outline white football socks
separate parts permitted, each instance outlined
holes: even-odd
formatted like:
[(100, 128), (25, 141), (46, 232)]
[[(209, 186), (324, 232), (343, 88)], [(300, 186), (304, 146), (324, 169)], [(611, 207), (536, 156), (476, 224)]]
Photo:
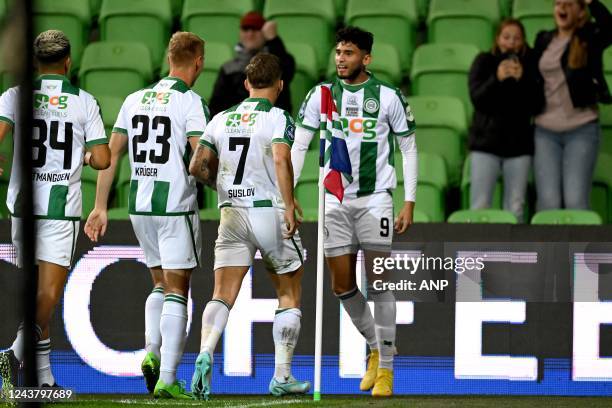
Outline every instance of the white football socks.
[(396, 304), (394, 295), (390, 290), (384, 292), (372, 293), (371, 298), (374, 302), (374, 314), (376, 338), (377, 338), (379, 351), (379, 368), (393, 369), (393, 362), (395, 351), (396, 323)]
[(166, 294), (164, 300), (160, 322), (160, 329), (162, 341), (161, 348), (161, 355), (160, 378), (167, 385), (173, 384), (176, 380), (176, 371), (182, 357), (185, 340), (185, 334), (187, 322), (187, 298), (177, 294)]
[[(18, 330), (14, 341), (10, 348), (13, 352), (15, 356), (20, 363), (23, 362), (24, 356), (24, 323), (22, 322), (18, 325)], [(35, 340), (37, 343), (42, 336), (42, 331), (40, 327), (35, 324), (34, 328)]]
[(55, 380), (53, 375), (51, 371), (50, 359), (50, 355), (51, 349), (50, 339), (45, 339), (38, 342), (37, 341), (35, 355), (36, 353), (36, 362), (38, 383), (39, 387), (45, 384), (51, 386), (55, 384)]
[(202, 323), (201, 340), (200, 353), (207, 352), (212, 358), (217, 344), (226, 326), (230, 310), (230, 305), (219, 299), (212, 299), (206, 306), (202, 316)]
[(147, 298), (145, 305), (145, 350), (148, 352), (152, 352), (159, 360), (160, 356), (160, 348), (162, 339), (160, 329), (160, 323), (162, 311), (164, 303), (164, 288), (156, 287)]
[(297, 343), (300, 331), (301, 325), (300, 321), (301, 317), (301, 311), (296, 308), (291, 308), (287, 309), (277, 309), (273, 324), (273, 336), (275, 347), (275, 371), (274, 376), (277, 381), (282, 382), (286, 382), (291, 376), (291, 364), (295, 347)]
[(375, 329), (375, 322), (370, 309), (365, 298), (356, 286), (355, 288), (345, 293), (336, 296), (339, 298), (346, 312), (347, 312), (356, 328), (365, 338), (371, 351), (379, 348), (378, 346)]

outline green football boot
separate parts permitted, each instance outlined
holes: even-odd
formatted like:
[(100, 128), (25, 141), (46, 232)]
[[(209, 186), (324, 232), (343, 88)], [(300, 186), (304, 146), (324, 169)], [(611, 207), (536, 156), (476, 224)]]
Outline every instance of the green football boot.
[(192, 395), (185, 390), (185, 383), (182, 381), (176, 381), (172, 384), (165, 384), (161, 379), (158, 380), (154, 390), (154, 398), (171, 399), (192, 399)]
[(204, 400), (208, 400), (210, 396), (211, 386), (212, 359), (209, 353), (204, 352), (199, 354), (196, 360), (194, 373), (192, 379), (191, 387), (192, 393), (195, 399)]
[(287, 377), (285, 382), (280, 382), (273, 377), (269, 385), (269, 390), (272, 395), (277, 396), (303, 394), (307, 393), (310, 389), (310, 382), (306, 381), (298, 381), (292, 376)]
[(141, 368), (143, 375), (145, 379), (147, 389), (149, 393), (153, 393), (160, 374), (160, 362), (156, 355), (152, 352), (148, 352), (143, 360), (141, 364)]

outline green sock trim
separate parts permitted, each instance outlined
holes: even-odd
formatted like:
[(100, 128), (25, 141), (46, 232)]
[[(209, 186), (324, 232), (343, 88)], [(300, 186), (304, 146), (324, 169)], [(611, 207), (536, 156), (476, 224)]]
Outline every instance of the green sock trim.
[(164, 296), (164, 301), (170, 301), (178, 303), (185, 305), (187, 305), (187, 298), (184, 297), (180, 295), (174, 294), (169, 294)]
[(218, 299), (210, 299), (212, 300), (208, 302), (217, 302), (222, 304), (229, 310), (231, 310), (231, 306), (226, 302), (224, 300)]
[(162, 293), (163, 295), (164, 291), (164, 288), (160, 287), (157, 287), (152, 290), (152, 293)]

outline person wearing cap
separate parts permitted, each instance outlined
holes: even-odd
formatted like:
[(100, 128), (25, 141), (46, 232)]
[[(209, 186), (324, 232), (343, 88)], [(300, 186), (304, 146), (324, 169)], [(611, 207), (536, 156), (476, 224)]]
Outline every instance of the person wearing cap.
[(289, 112), (292, 112), (291, 99), (289, 89), (289, 85), (294, 75), (295, 69), (295, 60), (287, 51), (281, 39), (277, 34), (276, 22), (266, 21), (260, 12), (252, 11), (244, 15), (240, 22), (239, 42), (235, 48), (235, 55), (233, 59), (225, 63), (221, 68), (214, 86), (213, 94), (209, 105), (212, 116), (239, 103), (248, 97), (244, 84), (246, 78), (245, 69), (252, 57), (261, 52), (267, 52), (277, 56), (280, 60), (283, 80), (285, 85), (275, 105)]

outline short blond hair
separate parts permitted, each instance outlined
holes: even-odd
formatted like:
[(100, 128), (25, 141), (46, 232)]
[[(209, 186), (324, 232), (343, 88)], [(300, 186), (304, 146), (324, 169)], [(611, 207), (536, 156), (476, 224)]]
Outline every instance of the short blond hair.
[(69, 39), (62, 31), (56, 30), (48, 30), (40, 33), (34, 40), (34, 55), (39, 64), (50, 65), (56, 64), (61, 62), (70, 55), (71, 48)]
[(180, 66), (188, 64), (200, 55), (204, 56), (204, 40), (195, 34), (190, 32), (175, 32), (172, 36), (169, 42), (168, 51), (168, 57), (171, 64)]

